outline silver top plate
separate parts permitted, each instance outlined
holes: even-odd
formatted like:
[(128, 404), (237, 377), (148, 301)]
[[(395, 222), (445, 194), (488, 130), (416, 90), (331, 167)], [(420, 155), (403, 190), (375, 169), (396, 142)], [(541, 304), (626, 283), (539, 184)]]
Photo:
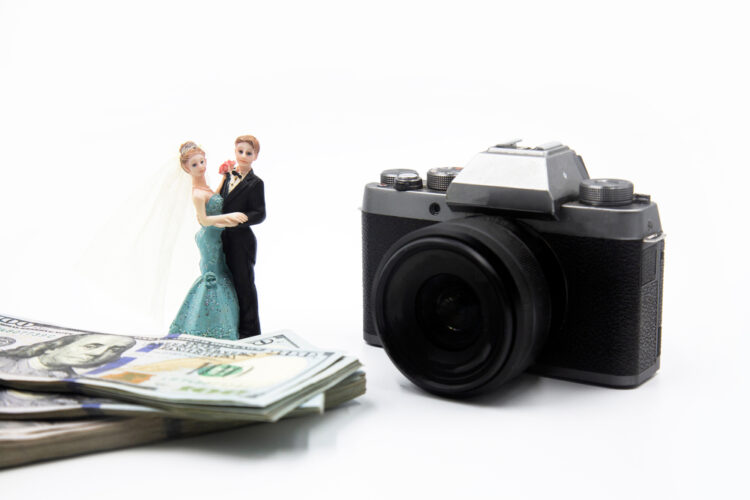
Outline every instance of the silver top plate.
[(448, 204), (458, 207), (468, 207), (546, 215), (557, 217), (561, 204), (578, 197), (580, 181), (589, 177), (582, 160), (573, 150), (559, 143), (548, 143), (532, 148), (521, 147), (515, 139), (498, 145), (476, 155), (453, 181), (449, 187), (446, 194)]

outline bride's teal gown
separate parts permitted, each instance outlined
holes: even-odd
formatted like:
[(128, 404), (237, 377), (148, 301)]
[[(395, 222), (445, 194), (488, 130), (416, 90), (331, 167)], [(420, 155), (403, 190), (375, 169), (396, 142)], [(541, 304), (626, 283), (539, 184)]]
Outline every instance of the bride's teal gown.
[[(238, 339), (239, 306), (231, 275), (227, 266), (221, 240), (222, 228), (210, 226), (200, 228), (195, 237), (201, 255), (200, 266), (201, 276), (194, 282), (169, 330), (169, 334), (182, 333), (232, 340)], [(222, 213), (223, 198), (216, 193), (209, 200), (206, 206), (207, 215), (218, 215)]]

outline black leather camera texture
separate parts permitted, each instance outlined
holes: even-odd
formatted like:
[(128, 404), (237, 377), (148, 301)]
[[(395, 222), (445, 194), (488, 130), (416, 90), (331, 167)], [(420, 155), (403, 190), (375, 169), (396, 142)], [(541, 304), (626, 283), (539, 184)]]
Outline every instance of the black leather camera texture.
[[(645, 247), (641, 240), (615, 240), (552, 234), (544, 234), (543, 238), (551, 245), (564, 270), (568, 294), (567, 314), (561, 329), (552, 332), (538, 359), (537, 368), (545, 366), (558, 367), (612, 375), (637, 375), (653, 365), (660, 353), (661, 293), (663, 270), (663, 241)], [(643, 263), (654, 265), (654, 273), (644, 270)]]

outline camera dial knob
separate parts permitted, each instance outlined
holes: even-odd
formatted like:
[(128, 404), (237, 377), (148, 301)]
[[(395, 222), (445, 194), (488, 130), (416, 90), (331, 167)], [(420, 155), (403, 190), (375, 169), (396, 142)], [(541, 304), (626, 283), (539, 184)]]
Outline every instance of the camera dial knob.
[(413, 174), (418, 176), (418, 172), (416, 170), (408, 169), (390, 169), (386, 170), (383, 170), (380, 175), (380, 184), (386, 186), (393, 186), (398, 175), (402, 173), (406, 173)]
[(394, 184), (394, 189), (398, 191), (417, 190), (423, 188), (423, 183), (421, 178), (418, 173), (414, 172), (404, 172), (397, 175)]
[(633, 185), (630, 181), (619, 179), (586, 179), (581, 181), (579, 188), (579, 201), (584, 204), (596, 206), (613, 206), (626, 205), (633, 202)]
[(427, 187), (430, 189), (440, 191), (446, 191), (453, 180), (461, 171), (463, 167), (437, 167), (429, 170), (427, 174)]

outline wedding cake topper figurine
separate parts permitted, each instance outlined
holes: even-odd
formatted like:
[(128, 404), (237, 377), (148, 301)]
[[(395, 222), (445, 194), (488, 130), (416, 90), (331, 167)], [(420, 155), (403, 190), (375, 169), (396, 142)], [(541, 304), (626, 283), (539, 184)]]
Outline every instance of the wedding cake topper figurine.
[[(129, 324), (173, 334), (186, 334), (234, 340), (260, 334), (257, 293), (254, 282), (254, 266), (256, 258), (256, 240), (251, 227), (265, 220), (264, 182), (254, 174), (253, 168), (259, 149), (259, 142), (253, 135), (242, 135), (235, 140), (235, 161), (227, 161), (220, 167), (221, 179), (215, 191), (206, 180), (206, 152), (194, 142), (184, 142), (175, 156), (156, 168), (145, 167), (150, 177), (129, 193), (127, 201), (110, 213), (74, 267), (76, 272), (102, 298), (102, 306), (127, 317)], [(195, 243), (200, 253), (200, 276), (193, 283), (186, 296), (178, 289), (182, 303), (165, 311), (165, 304), (173, 304), (171, 293), (174, 278), (181, 280), (193, 273), (195, 263), (183, 258)], [(194, 237), (185, 229), (194, 225), (196, 218), (201, 227)]]
[(238, 299), (222, 247), (222, 232), (224, 228), (236, 227), (248, 221), (248, 216), (240, 212), (227, 213), (222, 211), (223, 199), (219, 194), (215, 194), (208, 185), (205, 178), (206, 158), (205, 152), (193, 142), (186, 142), (180, 148), (180, 166), (192, 179), (192, 198), (198, 221), (202, 226), (195, 237), (201, 255), (200, 264), (201, 276), (195, 281), (182, 304), (176, 317), (170, 326), (169, 333), (184, 333), (233, 340), (238, 339), (239, 311)]

